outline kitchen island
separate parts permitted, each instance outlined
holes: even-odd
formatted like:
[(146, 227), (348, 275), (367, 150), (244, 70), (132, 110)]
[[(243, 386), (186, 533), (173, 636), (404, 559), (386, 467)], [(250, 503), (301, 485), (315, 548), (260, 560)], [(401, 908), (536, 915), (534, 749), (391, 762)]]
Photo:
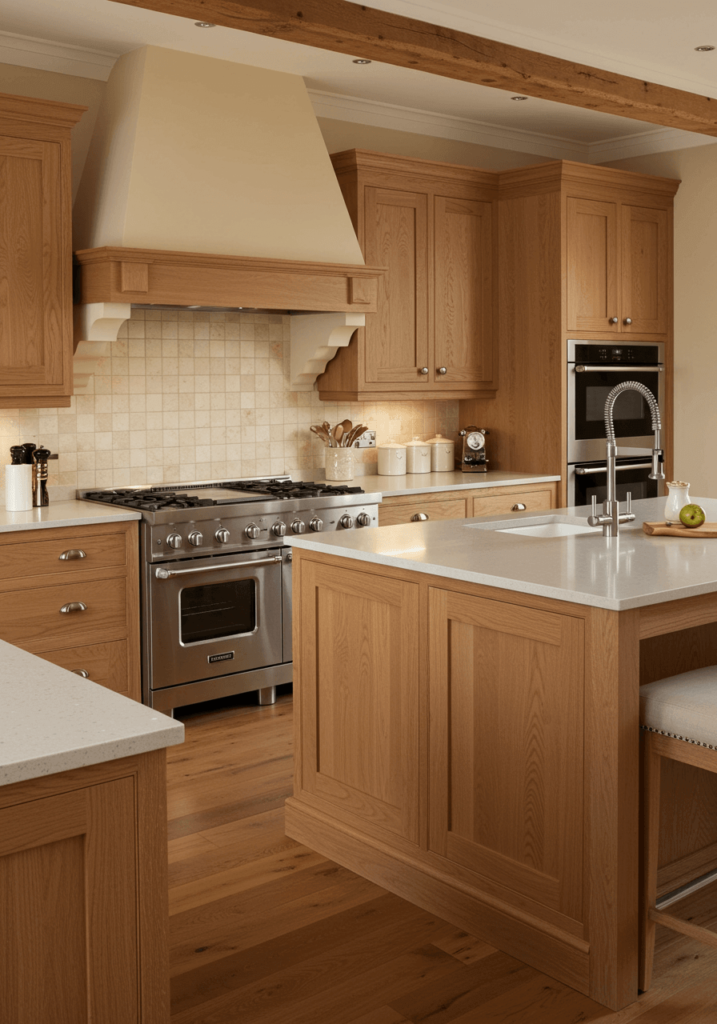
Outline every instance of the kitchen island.
[[(663, 517), (664, 499), (635, 502), (636, 522), (611, 540), (598, 529), (550, 539), (503, 529), (551, 523), (586, 528), (587, 509), (420, 524), (312, 538), (294, 538), (295, 692), (298, 705), (295, 792), (287, 804), (287, 834), (616, 1010), (637, 998), (637, 943), (639, 779), (639, 684), (717, 661), (717, 540), (647, 537), (640, 524)], [(669, 819), (661, 847), (660, 889), (665, 892), (717, 861), (717, 792), (694, 770), (671, 765), (664, 793)], [(704, 500), (708, 519), (717, 520), (717, 500)]]

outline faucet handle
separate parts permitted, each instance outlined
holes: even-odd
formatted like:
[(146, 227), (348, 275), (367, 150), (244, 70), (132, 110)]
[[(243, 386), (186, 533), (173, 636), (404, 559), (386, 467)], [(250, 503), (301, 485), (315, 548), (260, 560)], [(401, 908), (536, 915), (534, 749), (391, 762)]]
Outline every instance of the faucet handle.
[(596, 495), (594, 492), (592, 496), (591, 507), (591, 511), (593, 517), (597, 515), (597, 500)]
[(626, 499), (626, 510), (629, 515), (632, 512), (631, 508), (632, 498), (631, 492), (627, 492)]

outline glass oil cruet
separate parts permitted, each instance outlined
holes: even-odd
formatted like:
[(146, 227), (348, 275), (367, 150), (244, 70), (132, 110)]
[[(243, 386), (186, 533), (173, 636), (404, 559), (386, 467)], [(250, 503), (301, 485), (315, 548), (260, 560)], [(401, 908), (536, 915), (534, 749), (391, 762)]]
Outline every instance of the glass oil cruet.
[(668, 492), (668, 496), (665, 508), (665, 520), (668, 525), (680, 525), (679, 513), (684, 506), (690, 503), (689, 490), (690, 483), (680, 481), (667, 482)]

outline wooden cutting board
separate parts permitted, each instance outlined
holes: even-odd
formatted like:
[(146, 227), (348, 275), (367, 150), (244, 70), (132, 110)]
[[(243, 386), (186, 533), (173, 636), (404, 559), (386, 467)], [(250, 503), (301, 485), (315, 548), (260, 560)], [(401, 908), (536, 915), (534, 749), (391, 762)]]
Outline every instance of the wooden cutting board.
[(717, 538), (717, 523), (712, 523), (706, 522), (699, 527), (694, 528), (690, 528), (680, 525), (668, 525), (664, 522), (643, 522), (643, 531), (649, 535), (664, 536), (675, 536), (685, 538)]

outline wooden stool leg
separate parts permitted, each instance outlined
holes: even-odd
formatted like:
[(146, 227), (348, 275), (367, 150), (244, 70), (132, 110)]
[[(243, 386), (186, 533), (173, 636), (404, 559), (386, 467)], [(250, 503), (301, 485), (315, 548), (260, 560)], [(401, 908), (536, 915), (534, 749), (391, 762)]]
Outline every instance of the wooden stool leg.
[(653, 735), (648, 732), (642, 732), (642, 762), (643, 766), (642, 789), (642, 844), (639, 917), (640, 921), (640, 941), (638, 986), (641, 991), (647, 991), (651, 982), (655, 940), (655, 923), (649, 916), (656, 903), (659, 836), (660, 790), (661, 756), (653, 751)]

